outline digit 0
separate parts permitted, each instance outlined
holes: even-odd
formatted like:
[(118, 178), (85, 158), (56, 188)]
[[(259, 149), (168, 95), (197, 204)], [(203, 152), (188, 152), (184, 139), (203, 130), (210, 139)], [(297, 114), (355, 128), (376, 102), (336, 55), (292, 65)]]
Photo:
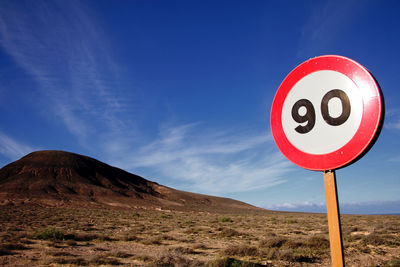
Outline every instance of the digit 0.
[[(327, 124), (334, 126), (337, 126), (342, 124), (347, 121), (350, 115), (351, 109), (350, 101), (346, 93), (339, 89), (333, 89), (325, 94), (321, 102), (321, 110), (322, 116)], [(301, 123), (308, 122), (305, 126), (299, 125), (294, 129), (299, 133), (304, 134), (310, 132), (313, 128), (315, 124), (315, 111), (314, 107), (310, 101), (306, 99), (301, 99), (294, 104), (292, 108), (292, 117), (296, 122)], [(342, 112), (340, 116), (335, 118), (330, 116), (329, 111), (329, 106), (328, 104), (331, 99), (336, 97), (339, 98), (341, 102), (342, 106)], [(305, 115), (300, 115), (299, 111), (301, 107), (305, 107), (306, 111)]]
[[(336, 126), (343, 124), (349, 118), (351, 110), (350, 101), (347, 95), (344, 91), (338, 89), (334, 89), (325, 94), (322, 100), (321, 105), (321, 112), (324, 119), (329, 125)], [(329, 113), (328, 101), (329, 102), (333, 97), (336, 97), (340, 99), (342, 106), (342, 112), (340, 116), (336, 118), (331, 117)]]

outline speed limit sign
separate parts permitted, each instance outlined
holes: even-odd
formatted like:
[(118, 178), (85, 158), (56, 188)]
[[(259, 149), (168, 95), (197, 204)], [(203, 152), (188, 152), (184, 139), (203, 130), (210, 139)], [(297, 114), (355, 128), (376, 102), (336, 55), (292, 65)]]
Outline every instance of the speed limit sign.
[(348, 58), (340, 56), (328, 55), (310, 59), (297, 67), (284, 79), (275, 96), (271, 111), (271, 128), (274, 139), (281, 152), (291, 161), (301, 167), (312, 170), (334, 170), (352, 162), (360, 156), (369, 146), (379, 131), (382, 114), (382, 101), (379, 87), (374, 78), (365, 68), (358, 63)]

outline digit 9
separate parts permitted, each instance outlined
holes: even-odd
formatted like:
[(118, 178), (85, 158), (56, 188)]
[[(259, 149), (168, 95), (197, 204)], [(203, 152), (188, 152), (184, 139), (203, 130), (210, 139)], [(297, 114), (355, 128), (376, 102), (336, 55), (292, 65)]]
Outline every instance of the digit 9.
[[(295, 130), (299, 133), (304, 134), (310, 132), (313, 128), (315, 124), (315, 111), (314, 107), (310, 101), (306, 99), (302, 99), (300, 100), (299, 100), (293, 105), (292, 110), (292, 117), (296, 122), (301, 123), (307, 122), (308, 123), (304, 126), (300, 125), (295, 128)], [(304, 115), (300, 115), (299, 112), (301, 107), (305, 107), (306, 108), (306, 112)]]

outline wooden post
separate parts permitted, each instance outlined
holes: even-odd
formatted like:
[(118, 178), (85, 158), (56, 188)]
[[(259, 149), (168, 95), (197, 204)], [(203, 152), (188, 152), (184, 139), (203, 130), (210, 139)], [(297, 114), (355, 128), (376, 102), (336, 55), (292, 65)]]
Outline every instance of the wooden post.
[(340, 216), (337, 193), (336, 180), (334, 171), (324, 171), (324, 177), (325, 191), (327, 207), (327, 211), (329, 230), (330, 246), (331, 254), (332, 266), (337, 267), (345, 267), (344, 259), (341, 228)]

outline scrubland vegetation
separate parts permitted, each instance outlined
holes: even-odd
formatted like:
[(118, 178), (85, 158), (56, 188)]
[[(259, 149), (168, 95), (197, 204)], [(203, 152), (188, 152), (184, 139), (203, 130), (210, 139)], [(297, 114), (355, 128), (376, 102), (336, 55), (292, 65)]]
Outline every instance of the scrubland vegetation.
[[(156, 266), (330, 266), (330, 258), (328, 228), (326, 214), (314, 214), (271, 212), (216, 213), (181, 211), (87, 209), (81, 208), (51, 208), (50, 207), (26, 206), (0, 206), (0, 265), (19, 266)], [(345, 215), (341, 218), (347, 266), (400, 266), (400, 216), (377, 216)]]

